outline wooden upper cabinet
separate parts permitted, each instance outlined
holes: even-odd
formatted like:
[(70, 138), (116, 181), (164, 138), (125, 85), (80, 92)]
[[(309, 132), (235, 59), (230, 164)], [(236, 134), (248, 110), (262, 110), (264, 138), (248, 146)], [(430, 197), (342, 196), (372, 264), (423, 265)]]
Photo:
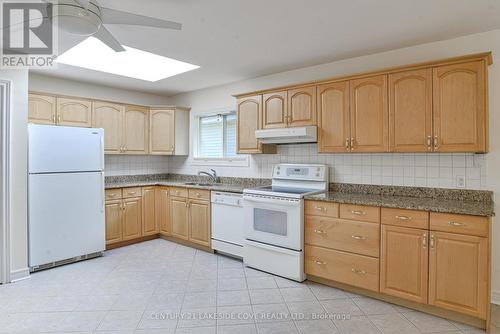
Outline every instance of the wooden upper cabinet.
[(206, 201), (190, 200), (189, 203), (189, 240), (195, 243), (206, 246), (210, 246), (211, 237), (210, 220), (211, 222), (210, 213), (210, 202)]
[(123, 131), (123, 137), (124, 153), (129, 154), (147, 154), (149, 141), (148, 139), (149, 133), (149, 108), (138, 106), (127, 105), (125, 108)]
[(428, 231), (424, 230), (394, 226), (382, 225), (381, 238), (380, 277), (380, 292), (416, 302), (421, 303), (427, 303), (428, 281)]
[(390, 150), (394, 152), (423, 152), (432, 151), (432, 69), (423, 69), (394, 73), (389, 75), (389, 132)]
[(105, 206), (105, 232), (106, 244), (111, 244), (122, 241), (122, 199), (106, 201)]
[(387, 75), (376, 76), (352, 80), (350, 82), (351, 138), (351, 150), (355, 152), (384, 152), (388, 151), (388, 123), (389, 119), (388, 114), (387, 91)]
[(280, 92), (276, 92), (268, 93), (263, 95), (263, 123), (262, 127), (265, 129), (272, 128), (282, 128), (287, 126), (288, 122), (287, 91), (282, 91)]
[(106, 154), (120, 154), (123, 150), (122, 138), (123, 136), (123, 115), (125, 110), (123, 105), (105, 102), (94, 101), (93, 104), (93, 127), (104, 129), (104, 150)]
[(337, 152), (344, 152), (349, 151), (349, 145), (348, 141), (350, 137), (349, 81), (342, 81), (318, 86), (318, 149), (320, 153)]
[(28, 116), (28, 122), (38, 124), (54, 125), (56, 122), (56, 98), (52, 96), (49, 96), (37, 94), (33, 94), (29, 93)]
[(150, 110), (150, 118), (149, 122), (150, 132), (149, 140), (150, 154), (155, 155), (173, 155), (175, 146), (175, 110), (170, 110), (167, 109), (163, 110)]
[(429, 266), (429, 304), (439, 307), (448, 309), (483, 319), (487, 318), (489, 269), (488, 260), (488, 238), (442, 232), (431, 231)]
[(155, 186), (151, 187), (144, 187), (142, 190), (142, 207), (143, 205), (142, 212), (143, 215), (142, 220), (143, 221), (142, 228), (142, 235), (145, 236), (157, 234), (159, 230), (155, 216), (156, 215), (155, 208), (156, 204), (155, 197)]
[(287, 91), (288, 99), (288, 122), (287, 126), (292, 127), (317, 125), (316, 96), (316, 86), (310, 86), (289, 90)]
[(182, 239), (187, 240), (189, 239), (189, 228), (188, 203), (188, 199), (179, 197), (170, 197), (170, 212), (171, 232), (172, 236)]
[(88, 100), (68, 98), (61, 98), (57, 97), (57, 124), (64, 126), (89, 127), (93, 126), (92, 125), (92, 102)]
[(123, 233), (123, 241), (141, 237), (142, 233), (142, 198), (128, 198), (123, 200), (123, 207), (124, 205), (123, 214), (123, 227), (122, 225)]
[(251, 153), (261, 153), (261, 146), (255, 136), (255, 131), (261, 129), (262, 111), (262, 96), (260, 95), (237, 99), (237, 152), (242, 154)]
[(434, 67), (433, 72), (434, 128), (435, 144), (434, 150), (440, 152), (487, 152), (487, 146), (487, 83), (486, 64), (485, 60)]
[(155, 205), (155, 215), (156, 223), (159, 228), (160, 232), (165, 235), (170, 235), (171, 231), (170, 217), (170, 213), (169, 206), (170, 208), (169, 197), (169, 189), (166, 187), (156, 187), (155, 200), (156, 204)]

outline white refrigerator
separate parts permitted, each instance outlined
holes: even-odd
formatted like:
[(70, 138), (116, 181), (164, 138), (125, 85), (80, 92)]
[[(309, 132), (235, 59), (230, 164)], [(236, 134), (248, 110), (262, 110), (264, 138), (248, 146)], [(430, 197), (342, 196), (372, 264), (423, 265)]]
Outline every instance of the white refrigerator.
[(79, 260), (91, 256), (99, 255), (105, 248), (104, 195), (104, 166), (103, 129), (39, 125), (30, 124), (28, 128), (29, 142), (28, 176), (29, 266), (32, 271), (74, 260)]

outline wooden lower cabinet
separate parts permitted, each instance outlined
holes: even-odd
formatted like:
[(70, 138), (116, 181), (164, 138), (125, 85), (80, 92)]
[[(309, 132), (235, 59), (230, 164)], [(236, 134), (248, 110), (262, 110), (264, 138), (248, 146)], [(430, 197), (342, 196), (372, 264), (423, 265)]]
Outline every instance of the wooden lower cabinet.
[(123, 200), (123, 241), (129, 240), (141, 237), (142, 231), (142, 198), (128, 198)]
[(379, 291), (379, 259), (351, 253), (328, 249), (320, 247), (305, 245), (305, 270), (306, 274), (328, 279), (358, 287), (374, 291)]
[(430, 238), (429, 277), (429, 304), (477, 317), (486, 320), (489, 300), (488, 295), (489, 266), (488, 261), (488, 239), (483, 237), (431, 231)]
[(380, 282), (380, 292), (416, 302), (423, 303), (427, 303), (428, 263), (428, 231), (424, 230), (402, 227), (386, 225), (382, 225), (381, 232)]
[(210, 202), (205, 201), (189, 200), (189, 240), (195, 243), (206, 246), (210, 246), (211, 235), (210, 212)]
[(153, 235), (159, 233), (159, 227), (155, 216), (156, 214), (155, 209), (156, 205), (155, 196), (156, 196), (155, 187), (144, 187), (142, 190), (142, 196), (143, 200), (142, 202), (143, 210), (143, 214), (142, 235), (144, 236)]
[(170, 213), (169, 188), (165, 187), (156, 187), (155, 200), (155, 215), (156, 223), (159, 228), (160, 233), (167, 236), (171, 234)]
[(172, 230), (171, 232), (172, 236), (182, 239), (187, 240), (189, 239), (189, 227), (188, 202), (188, 198), (178, 197), (170, 197), (170, 218)]
[(118, 199), (119, 200), (114, 200), (106, 201), (105, 206), (105, 234), (106, 244), (111, 244), (122, 241), (122, 200)]

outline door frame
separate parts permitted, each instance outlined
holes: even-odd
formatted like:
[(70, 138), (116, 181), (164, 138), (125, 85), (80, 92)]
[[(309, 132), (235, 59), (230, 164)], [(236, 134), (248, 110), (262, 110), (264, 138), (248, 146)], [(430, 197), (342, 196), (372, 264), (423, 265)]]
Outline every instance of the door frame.
[(11, 221), (10, 206), (10, 126), (10, 121), (12, 81), (0, 79), (0, 157), (0, 246), (0, 283), (6, 283), (10, 282), (10, 225)]

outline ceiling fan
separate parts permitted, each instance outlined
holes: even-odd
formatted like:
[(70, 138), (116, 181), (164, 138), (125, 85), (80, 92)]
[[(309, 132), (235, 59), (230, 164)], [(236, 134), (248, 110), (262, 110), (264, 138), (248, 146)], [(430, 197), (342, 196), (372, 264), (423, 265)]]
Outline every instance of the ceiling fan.
[(113, 24), (136, 25), (168, 29), (181, 30), (183, 24), (171, 21), (163, 20), (108, 8), (102, 7), (94, 0), (60, 0), (53, 3), (53, 15), (57, 17), (59, 28), (70, 33), (83, 36), (92, 36), (97, 38), (118, 53), (126, 50), (121, 44), (110, 32), (104, 25), (109, 24)]

